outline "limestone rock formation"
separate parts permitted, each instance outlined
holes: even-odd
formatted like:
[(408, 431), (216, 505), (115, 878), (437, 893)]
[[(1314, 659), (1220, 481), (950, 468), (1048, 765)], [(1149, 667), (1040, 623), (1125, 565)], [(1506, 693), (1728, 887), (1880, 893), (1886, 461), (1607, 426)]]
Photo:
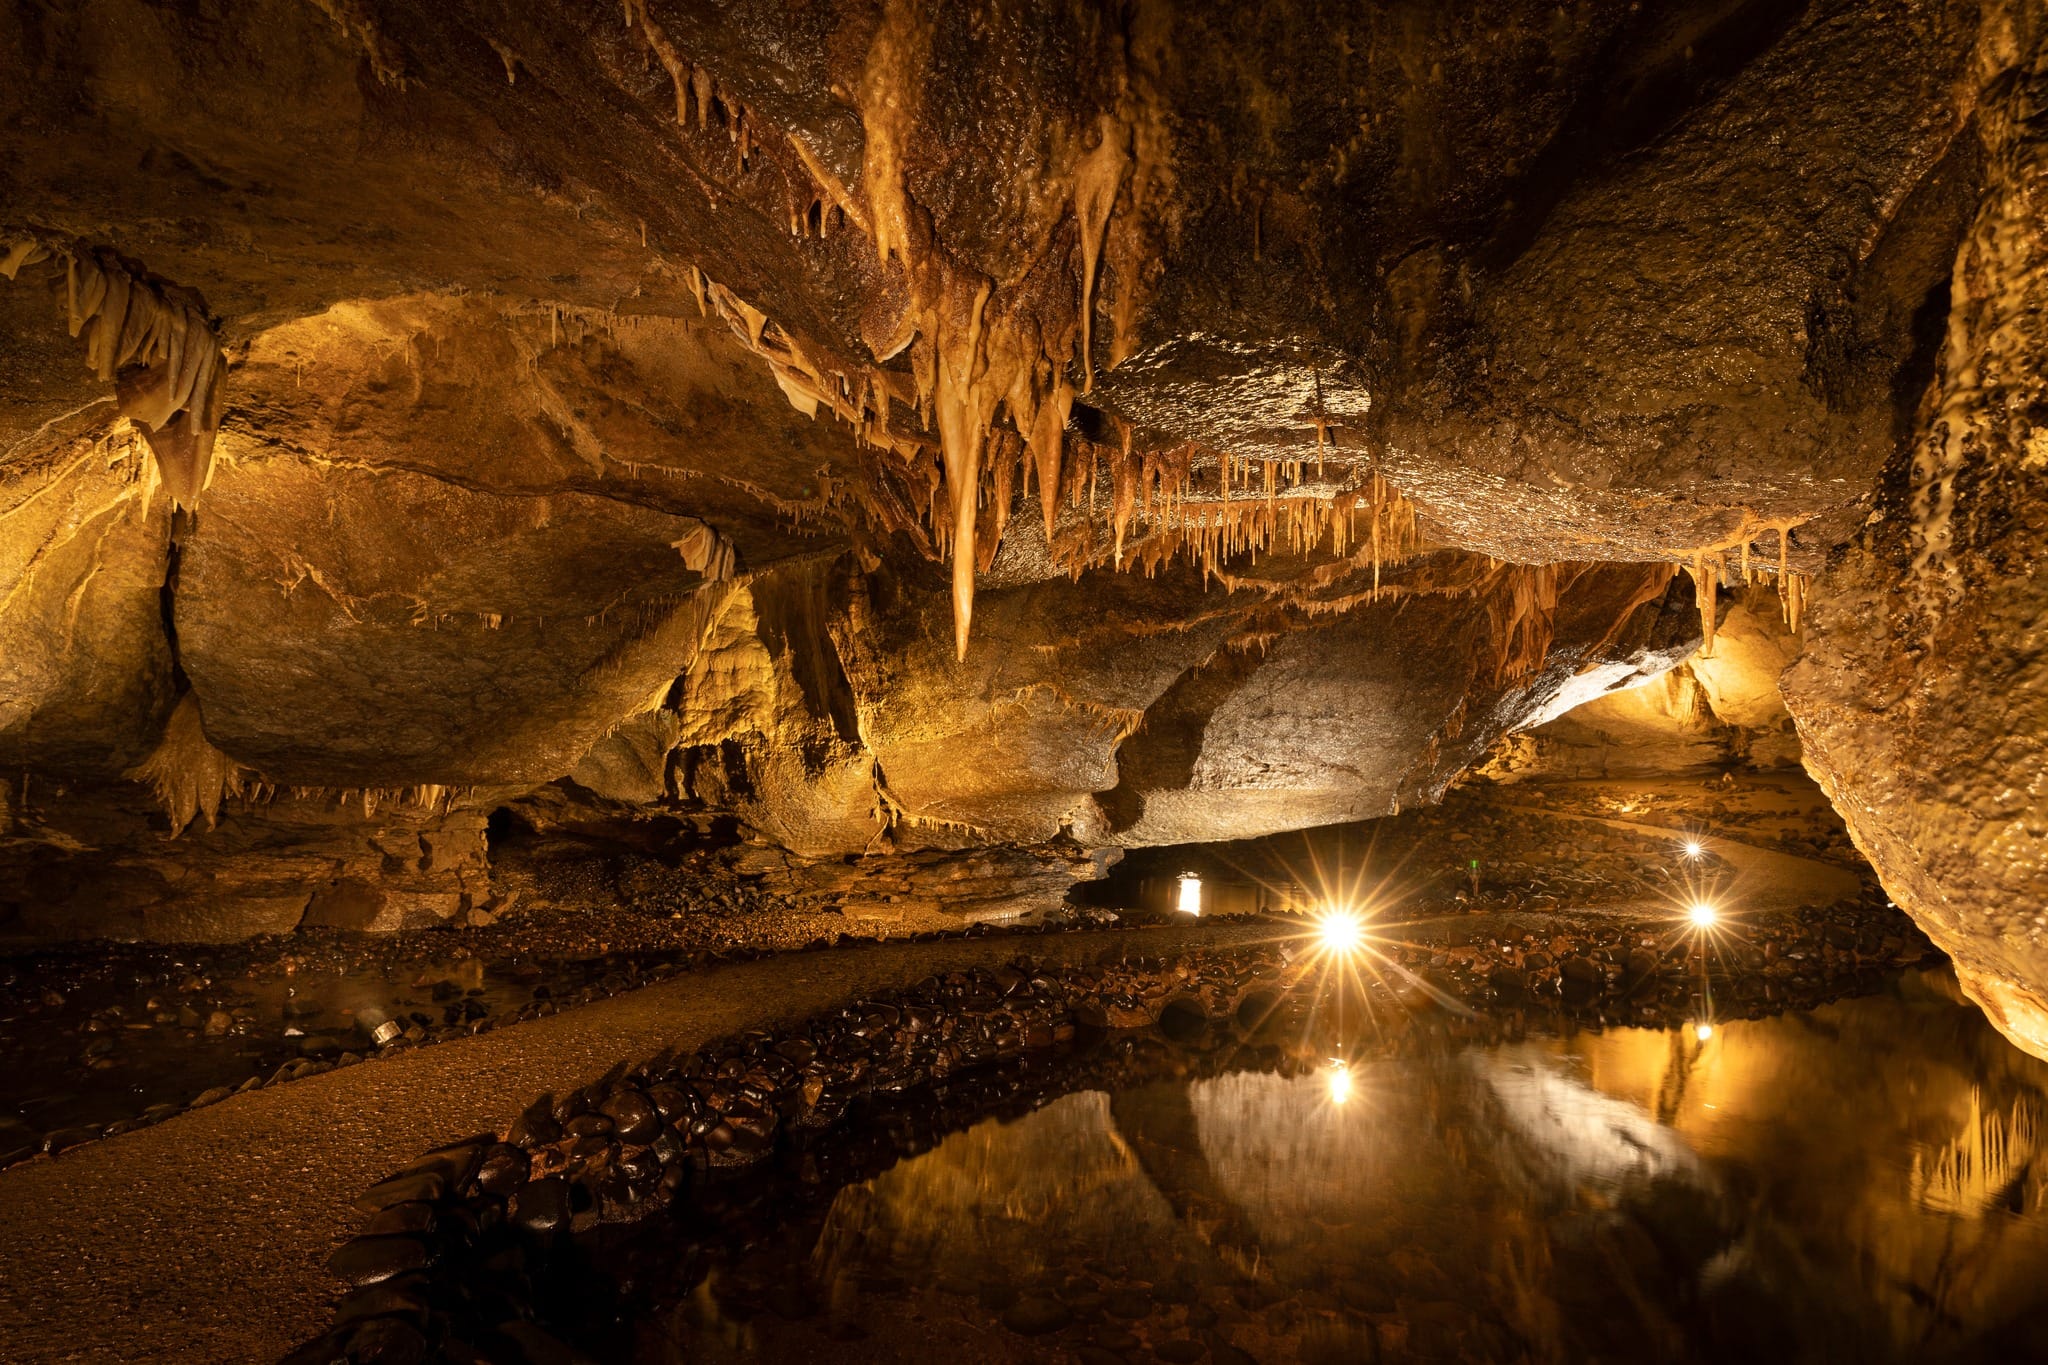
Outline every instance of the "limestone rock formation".
[(1718, 719), (1680, 750), (1787, 759), (1771, 681), (1815, 574), (1817, 613), (1790, 691), (1808, 753), (1896, 895), (1959, 956), (2000, 1018), (2023, 1020), (2047, 988), (2026, 782), (2044, 719), (2031, 710), (2029, 565), (2037, 467), (2041, 20), (2029, 0), (1827, 5), (1701, 0), (1373, 4), (871, 0), (492, 6), (473, 0), (259, 0), (233, 8), (79, 0), (0, 10), (0, 624), (0, 933), (233, 933), (314, 921), (390, 927), (481, 906), (487, 813), (520, 800), (602, 806), (624, 820), (717, 815), (793, 866), (1003, 849), (1000, 866), (1087, 868), (1094, 850), (1299, 828), (1431, 800), (1499, 740), (1700, 655), (1680, 675), (1570, 720), (1583, 738), (1670, 719), (1688, 687)]
[(1534, 778), (1626, 777), (1677, 773), (1708, 766), (1798, 767), (1802, 754), (1778, 681), (1801, 651), (1800, 633), (1790, 628), (1773, 594), (1752, 594), (1723, 605), (1711, 649), (1703, 647), (1675, 667), (1586, 701), (1525, 730), (1504, 736), (1478, 772), (1491, 780), (1512, 782)]
[(2037, 7), (2021, 7), (1988, 32), (1980, 55), (1986, 82), (1974, 119), (1985, 168), (1985, 192), (1958, 263), (1938, 378), (1924, 400), (1918, 438), (1886, 470), (1880, 498), (1861, 534), (1823, 579), (1806, 656), (1788, 678), (1786, 694), (1815, 773), (1891, 893), (1954, 958), (1965, 989), (2010, 1038), (2038, 1056), (2048, 1056), (2048, 825), (2042, 815), (2042, 786), (2048, 767), (2048, 666), (2041, 649), (2042, 596), (2034, 573), (2048, 536), (2048, 242), (2048, 27)]

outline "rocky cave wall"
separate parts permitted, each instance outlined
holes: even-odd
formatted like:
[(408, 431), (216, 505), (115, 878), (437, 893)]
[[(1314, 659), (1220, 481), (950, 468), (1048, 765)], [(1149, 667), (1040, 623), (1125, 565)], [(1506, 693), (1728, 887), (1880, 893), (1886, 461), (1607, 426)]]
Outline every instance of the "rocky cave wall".
[(2030, 560), (2039, 437), (2040, 19), (2025, 0), (1762, 4), (1747, 0), (1406, 5), (881, 1), (496, 7), (465, 0), (264, 0), (236, 7), (69, 0), (0, 8), (0, 520), (0, 933), (216, 937), (310, 922), (397, 928), (489, 903), (485, 815), (511, 803), (630, 820), (716, 811), (797, 863), (1033, 847), (1088, 866), (1090, 849), (1233, 837), (1362, 818), (1432, 799), (1504, 736), (1549, 721), (1604, 745), (1697, 687), (1716, 716), (1697, 743), (1756, 758), (1788, 752), (1765, 688), (1740, 699), (1690, 656), (1705, 640), (1767, 672), (1777, 614), (1807, 643), (1786, 695), (1807, 754), (1893, 892), (2018, 1020), (2048, 977), (2038, 953)]

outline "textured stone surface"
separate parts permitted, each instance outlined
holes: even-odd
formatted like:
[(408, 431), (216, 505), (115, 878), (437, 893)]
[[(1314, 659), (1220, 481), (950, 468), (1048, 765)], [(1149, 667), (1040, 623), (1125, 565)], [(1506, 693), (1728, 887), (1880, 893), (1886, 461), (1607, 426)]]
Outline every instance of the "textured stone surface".
[(1788, 627), (1775, 594), (1753, 592), (1745, 599), (1724, 603), (1711, 652), (1703, 647), (1674, 668), (1590, 700), (1531, 729), (1503, 737), (1480, 770), (1494, 780), (1514, 781), (1537, 777), (1608, 777), (1670, 772), (1697, 767), (1743, 763), (1756, 767), (1795, 767), (1800, 761), (1799, 745), (1777, 681), (1801, 649), (1800, 637)]
[(1984, 60), (1995, 75), (1977, 112), (1988, 189), (1955, 272), (1955, 296), (1937, 384), (1927, 397), (1923, 435), (1890, 466), (1868, 527), (1822, 582), (1805, 657), (1787, 678), (1787, 701), (1799, 725), (1809, 769), (1828, 791), (1891, 894), (1956, 961), (1960, 980), (2005, 1034), (2037, 1056), (2048, 1057), (2048, 829), (2042, 817), (2048, 706), (2036, 566), (2048, 542), (2048, 503), (2041, 491), (2048, 458), (2048, 145), (2042, 137), (2048, 75), (2040, 14), (2030, 8), (1988, 42)]
[[(2038, 498), (2039, 15), (2017, 0), (1906, 0), (1877, 7), (1715, 0), (1239, 5), (1151, 0), (1105, 13), (1025, 0), (493, 6), (470, 0), (190, 7), (88, 0), (0, 13), (0, 252), (21, 235), (126, 255), (217, 330), (228, 363), (213, 484), (175, 520), (113, 399), (138, 377), (83, 363), (107, 350), (58, 262), (30, 263), (0, 297), (0, 754), (11, 775), (0, 853), (18, 922), (57, 925), (67, 904), (233, 932), (228, 884), (266, 927), (302, 912), (384, 926), (462, 907), (462, 875), (360, 871), (393, 795), (464, 822), (540, 789), (606, 804), (620, 820), (712, 814), (798, 859), (1058, 842), (1058, 852), (1286, 829), (1430, 799), (1492, 743), (1677, 661), (1687, 583), (1822, 570), (1801, 732), (1892, 889), (2013, 1002), (2037, 992), (2035, 855), (2022, 806), (2036, 738), (2028, 574)], [(1723, 655), (1688, 672), (1746, 757), (1788, 757), (1763, 676), (1780, 646), (1729, 621)], [(123, 784), (134, 771), (160, 795), (168, 825)], [(294, 812), (364, 810), (358, 830)]]
[(172, 660), (161, 619), (170, 532), (168, 506), (138, 445), (81, 438), (6, 463), (0, 479), (0, 715), (0, 762), (17, 771), (32, 766), (63, 772), (115, 775), (147, 754), (169, 709)]

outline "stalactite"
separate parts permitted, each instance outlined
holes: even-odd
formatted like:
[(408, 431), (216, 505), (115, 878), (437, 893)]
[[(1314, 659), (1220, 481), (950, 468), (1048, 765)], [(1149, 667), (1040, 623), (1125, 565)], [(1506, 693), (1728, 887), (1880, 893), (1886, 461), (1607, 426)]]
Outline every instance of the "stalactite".
[(198, 696), (188, 691), (173, 710), (156, 748), (126, 775), (149, 785), (171, 824), (170, 837), (175, 838), (196, 819), (203, 817), (207, 831), (215, 827), (223, 800), (241, 794), (252, 774), (211, 744), (205, 735)]
[(1499, 586), (1488, 598), (1489, 633), (1495, 656), (1494, 682), (1500, 684), (1539, 672), (1546, 658), (1553, 638), (1558, 589), (1556, 565), (1507, 565), (1499, 571)]
[(696, 69), (679, 52), (663, 30), (647, 12), (645, 0), (622, 0), (625, 22), (629, 30), (637, 26), (642, 38), (669, 75), (674, 91), (677, 125), (688, 127), (691, 106), (691, 88)]
[(166, 487), (177, 506), (192, 507), (210, 480), (214, 445), (224, 401), (225, 355), (199, 295), (151, 275), (138, 264), (107, 250), (40, 234), (14, 235), (0, 261), (0, 273), (13, 281), (24, 266), (55, 258), (65, 263), (69, 330), (74, 338), (84, 332), (87, 363), (101, 379), (114, 382), (120, 412), (141, 426)]
[(992, 567), (1017, 494), (1017, 483), (1020, 469), (1027, 471), (1030, 467), (1021, 439), (1012, 433), (999, 429), (990, 434), (988, 445), (989, 455), (985, 480), (987, 495), (980, 514), (981, 527), (977, 532), (977, 572), (986, 572)]
[(957, 656), (964, 661), (971, 624), (974, 593), (976, 508), (974, 501), (980, 474), (982, 451), (997, 396), (984, 381), (987, 361), (983, 353), (983, 318), (993, 285), (983, 279), (974, 295), (964, 333), (952, 328), (943, 329), (937, 343), (937, 381), (934, 393), (942, 456), (951, 495), (952, 527), (952, 592)]
[(1686, 566), (1694, 581), (1704, 641), (1702, 652), (1711, 656), (1716, 634), (1717, 614), (1715, 595), (1721, 583), (1729, 580), (1724, 556), (1731, 550), (1738, 554), (1736, 574), (1746, 587), (1770, 572), (1754, 552), (1754, 543), (1764, 532), (1775, 531), (1779, 540), (1773, 585), (1779, 597), (1783, 615), (1788, 628), (1796, 631), (1802, 615), (1807, 575), (1789, 566), (1789, 532), (1805, 519), (1761, 521), (1745, 516), (1742, 526), (1732, 537), (1694, 549)]
[(334, 22), (348, 41), (358, 46), (370, 64), (372, 73), (380, 84), (403, 89), (407, 79), (403, 57), (395, 45), (383, 33), (364, 0), (312, 0)]
[(1082, 266), (1079, 314), (1083, 393), (1092, 392), (1094, 376), (1092, 349), (1094, 292), (1097, 272), (1111, 213), (1130, 161), (1127, 146), (1130, 130), (1114, 116), (1105, 114), (1098, 123), (1098, 145), (1076, 168), (1073, 200), (1080, 231)]
[(1702, 553), (1694, 555), (1688, 569), (1694, 582), (1696, 601), (1703, 633), (1702, 656), (1711, 657), (1715, 640), (1717, 601), (1720, 562), (1717, 554), (1710, 555)]
[(673, 544), (689, 569), (700, 574), (708, 581), (723, 582), (733, 578), (736, 560), (734, 546), (708, 524), (701, 524)]

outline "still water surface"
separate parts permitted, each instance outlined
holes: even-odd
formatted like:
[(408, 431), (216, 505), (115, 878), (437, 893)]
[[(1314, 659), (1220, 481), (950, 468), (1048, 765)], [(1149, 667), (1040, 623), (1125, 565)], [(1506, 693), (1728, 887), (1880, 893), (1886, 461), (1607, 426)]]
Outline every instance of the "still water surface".
[(765, 1238), (671, 1229), (678, 1273), (664, 1285), (622, 1285), (630, 1320), (608, 1334), (607, 1357), (670, 1360), (1502, 1361), (2012, 1361), (2048, 1359), (2048, 1166), (2037, 1155), (2048, 1069), (2000, 1040), (1941, 972), (1903, 977), (1884, 993), (1710, 1031), (1613, 1029), (1490, 1045), (1400, 1047), (1297, 1075), (1237, 1070), (1191, 1079), (1161, 1048), (1157, 1081), (1059, 1096), (1021, 1120), (983, 1122), (791, 1216)]

